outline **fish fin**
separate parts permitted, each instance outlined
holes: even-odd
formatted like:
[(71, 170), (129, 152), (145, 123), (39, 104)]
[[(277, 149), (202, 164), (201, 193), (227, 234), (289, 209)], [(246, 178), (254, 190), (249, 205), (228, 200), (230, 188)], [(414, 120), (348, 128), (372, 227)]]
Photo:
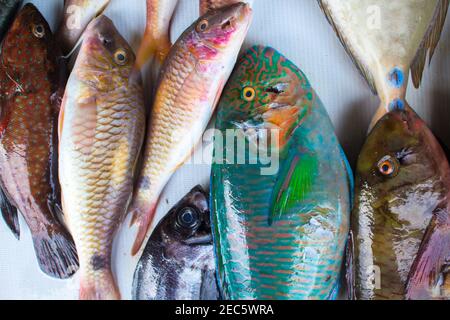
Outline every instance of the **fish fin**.
[(419, 251), (411, 268), (406, 287), (406, 299), (427, 299), (433, 296), (432, 291), (437, 288), (442, 287), (450, 287), (450, 277), (447, 276), (445, 280), (448, 283), (439, 283), (441, 277), (450, 271), (450, 215), (447, 210), (439, 209), (434, 212), (433, 217), (427, 229)]
[(154, 24), (151, 20), (153, 16), (152, 12), (159, 9), (153, 7), (154, 5), (151, 1), (147, 1), (147, 18), (146, 27), (140, 48), (139, 48), (134, 69), (141, 70), (147, 62), (152, 62), (152, 66), (153, 72), (153, 80), (156, 80), (155, 74), (158, 74), (172, 46), (172, 43), (170, 37), (173, 18), (178, 4), (178, 0), (171, 6), (166, 8), (170, 10), (161, 14), (168, 14), (170, 18), (167, 28), (163, 27), (164, 30), (160, 34), (155, 31)]
[(343, 160), (343, 163), (346, 169), (348, 182), (350, 194), (350, 204), (353, 204), (354, 200), (354, 190), (355, 186), (354, 181), (354, 176), (352, 168), (348, 160), (344, 150), (343, 150), (342, 146), (339, 146), (341, 155)]
[(416, 88), (420, 87), (424, 69), (426, 62), (427, 54), (429, 51), (429, 63), (431, 63), (436, 48), (440, 39), (441, 35), (445, 22), (448, 10), (450, 0), (440, 0), (438, 4), (431, 24), (413, 61), (411, 68), (412, 77), (413, 83)]
[(339, 39), (347, 52), (351, 58), (354, 64), (358, 69), (367, 82), (373, 94), (377, 94), (377, 91), (374, 78), (368, 67), (366, 66), (356, 58), (356, 54), (352, 50), (350, 46), (346, 43), (345, 38), (342, 31), (339, 27), (334, 21), (333, 15), (327, 4), (322, 0), (318, 0), (319, 6), (320, 6), (328, 21), (333, 28)]
[(290, 156), (286, 164), (282, 166), (272, 194), (270, 215), (269, 220), (270, 225), (276, 220), (278, 219), (305, 197), (311, 190), (314, 182), (314, 173), (318, 166), (318, 159), (312, 155), (306, 154), (295, 154), (294, 156)]
[(353, 232), (350, 230), (347, 242), (345, 258), (345, 277), (347, 289), (348, 300), (356, 300), (355, 292), (355, 288), (354, 265), (354, 239)]
[(121, 295), (111, 270), (102, 270), (100, 275), (98, 275), (97, 279), (101, 279), (101, 281), (87, 281), (87, 277), (82, 276), (80, 284), (80, 294), (79, 296), (80, 300), (121, 300)]
[(218, 292), (216, 276), (215, 269), (214, 270), (208, 269), (203, 269), (201, 275), (201, 283), (199, 300), (218, 300), (219, 296), (219, 292)]
[(63, 99), (60, 108), (58, 123), (58, 136), (60, 140), (62, 136), (62, 135), (64, 119), (65, 114), (65, 110), (67, 99), (67, 93), (65, 93), (63, 97)]
[(132, 214), (131, 226), (136, 225), (137, 223), (138, 228), (138, 232), (134, 243), (132, 249), (132, 255), (134, 256), (138, 253), (142, 246), (154, 217), (155, 216), (159, 200), (153, 203), (149, 206), (144, 205), (136, 203), (131, 210)]
[(0, 188), (0, 207), (4, 220), (9, 228), (17, 239), (18, 241), (20, 238), (20, 228), (17, 208), (11, 204), (11, 203), (2, 188)]
[(52, 225), (51, 230), (47, 230), (37, 233), (33, 233), (33, 241), (39, 265), (42, 271), (49, 276), (60, 279), (66, 279), (71, 277), (78, 269), (79, 263), (75, 245), (71, 236), (64, 228), (62, 225)]

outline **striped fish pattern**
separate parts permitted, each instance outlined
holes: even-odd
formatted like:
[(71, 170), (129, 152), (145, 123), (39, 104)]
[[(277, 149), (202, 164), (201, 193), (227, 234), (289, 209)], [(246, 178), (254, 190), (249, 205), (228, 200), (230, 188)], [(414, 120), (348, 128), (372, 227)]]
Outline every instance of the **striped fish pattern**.
[[(225, 136), (228, 129), (239, 129), (249, 146), (245, 151), (245, 158), (249, 164), (232, 164), (226, 155), (239, 150), (226, 138), (224, 151), (215, 144), (215, 160), (212, 171), (212, 218), (221, 288), (224, 298), (236, 300), (247, 299), (334, 299), (338, 292), (341, 266), (348, 232), (352, 183), (350, 170), (326, 111), (304, 74), (292, 63), (272, 48), (262, 47), (252, 47), (240, 60), (220, 102), (216, 128)], [(256, 161), (254, 146), (263, 135), (263, 129), (273, 129), (280, 134), (265, 153), (279, 154), (279, 169), (273, 175), (262, 175), (263, 161)]]

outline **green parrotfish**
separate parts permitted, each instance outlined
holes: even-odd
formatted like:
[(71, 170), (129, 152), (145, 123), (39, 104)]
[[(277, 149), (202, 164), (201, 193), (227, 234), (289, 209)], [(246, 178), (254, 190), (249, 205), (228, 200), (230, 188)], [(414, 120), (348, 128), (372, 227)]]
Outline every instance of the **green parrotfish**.
[(256, 46), (250, 49), (241, 58), (221, 98), (217, 119), (212, 178), (212, 220), (218, 264), (219, 281), (224, 298), (233, 300), (250, 299), (335, 299), (338, 291), (341, 269), (349, 226), (351, 203), (352, 179), (351, 170), (336, 136), (330, 119), (322, 103), (302, 71), (273, 48)]

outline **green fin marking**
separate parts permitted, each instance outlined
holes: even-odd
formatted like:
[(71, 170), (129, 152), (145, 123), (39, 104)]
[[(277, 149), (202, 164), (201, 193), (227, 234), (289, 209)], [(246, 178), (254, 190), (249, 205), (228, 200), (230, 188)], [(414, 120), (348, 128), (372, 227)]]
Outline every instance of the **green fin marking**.
[(269, 222), (270, 226), (275, 221), (280, 218), (301, 201), (305, 199), (306, 195), (311, 191), (314, 184), (314, 180), (318, 166), (318, 161), (316, 157), (306, 154), (302, 155), (295, 155), (288, 164), (280, 169), (281, 170), (273, 191)]

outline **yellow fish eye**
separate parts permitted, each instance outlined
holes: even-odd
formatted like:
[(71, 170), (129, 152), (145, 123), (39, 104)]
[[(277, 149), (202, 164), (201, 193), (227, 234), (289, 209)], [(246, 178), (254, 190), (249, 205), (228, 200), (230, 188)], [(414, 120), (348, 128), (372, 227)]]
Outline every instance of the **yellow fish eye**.
[(248, 102), (250, 102), (254, 100), (256, 96), (256, 92), (254, 88), (252, 87), (245, 87), (243, 90), (243, 99)]
[(125, 65), (128, 61), (128, 56), (126, 51), (122, 49), (118, 49), (114, 54), (114, 61), (119, 65)]
[(38, 25), (33, 24), (32, 29), (32, 31), (35, 37), (39, 38), (43, 38), (45, 35), (45, 27), (41, 24), (36, 24)]
[(206, 31), (209, 26), (209, 24), (208, 20), (204, 19), (202, 20), (197, 24), (196, 29), (197, 32), (202, 32)]

